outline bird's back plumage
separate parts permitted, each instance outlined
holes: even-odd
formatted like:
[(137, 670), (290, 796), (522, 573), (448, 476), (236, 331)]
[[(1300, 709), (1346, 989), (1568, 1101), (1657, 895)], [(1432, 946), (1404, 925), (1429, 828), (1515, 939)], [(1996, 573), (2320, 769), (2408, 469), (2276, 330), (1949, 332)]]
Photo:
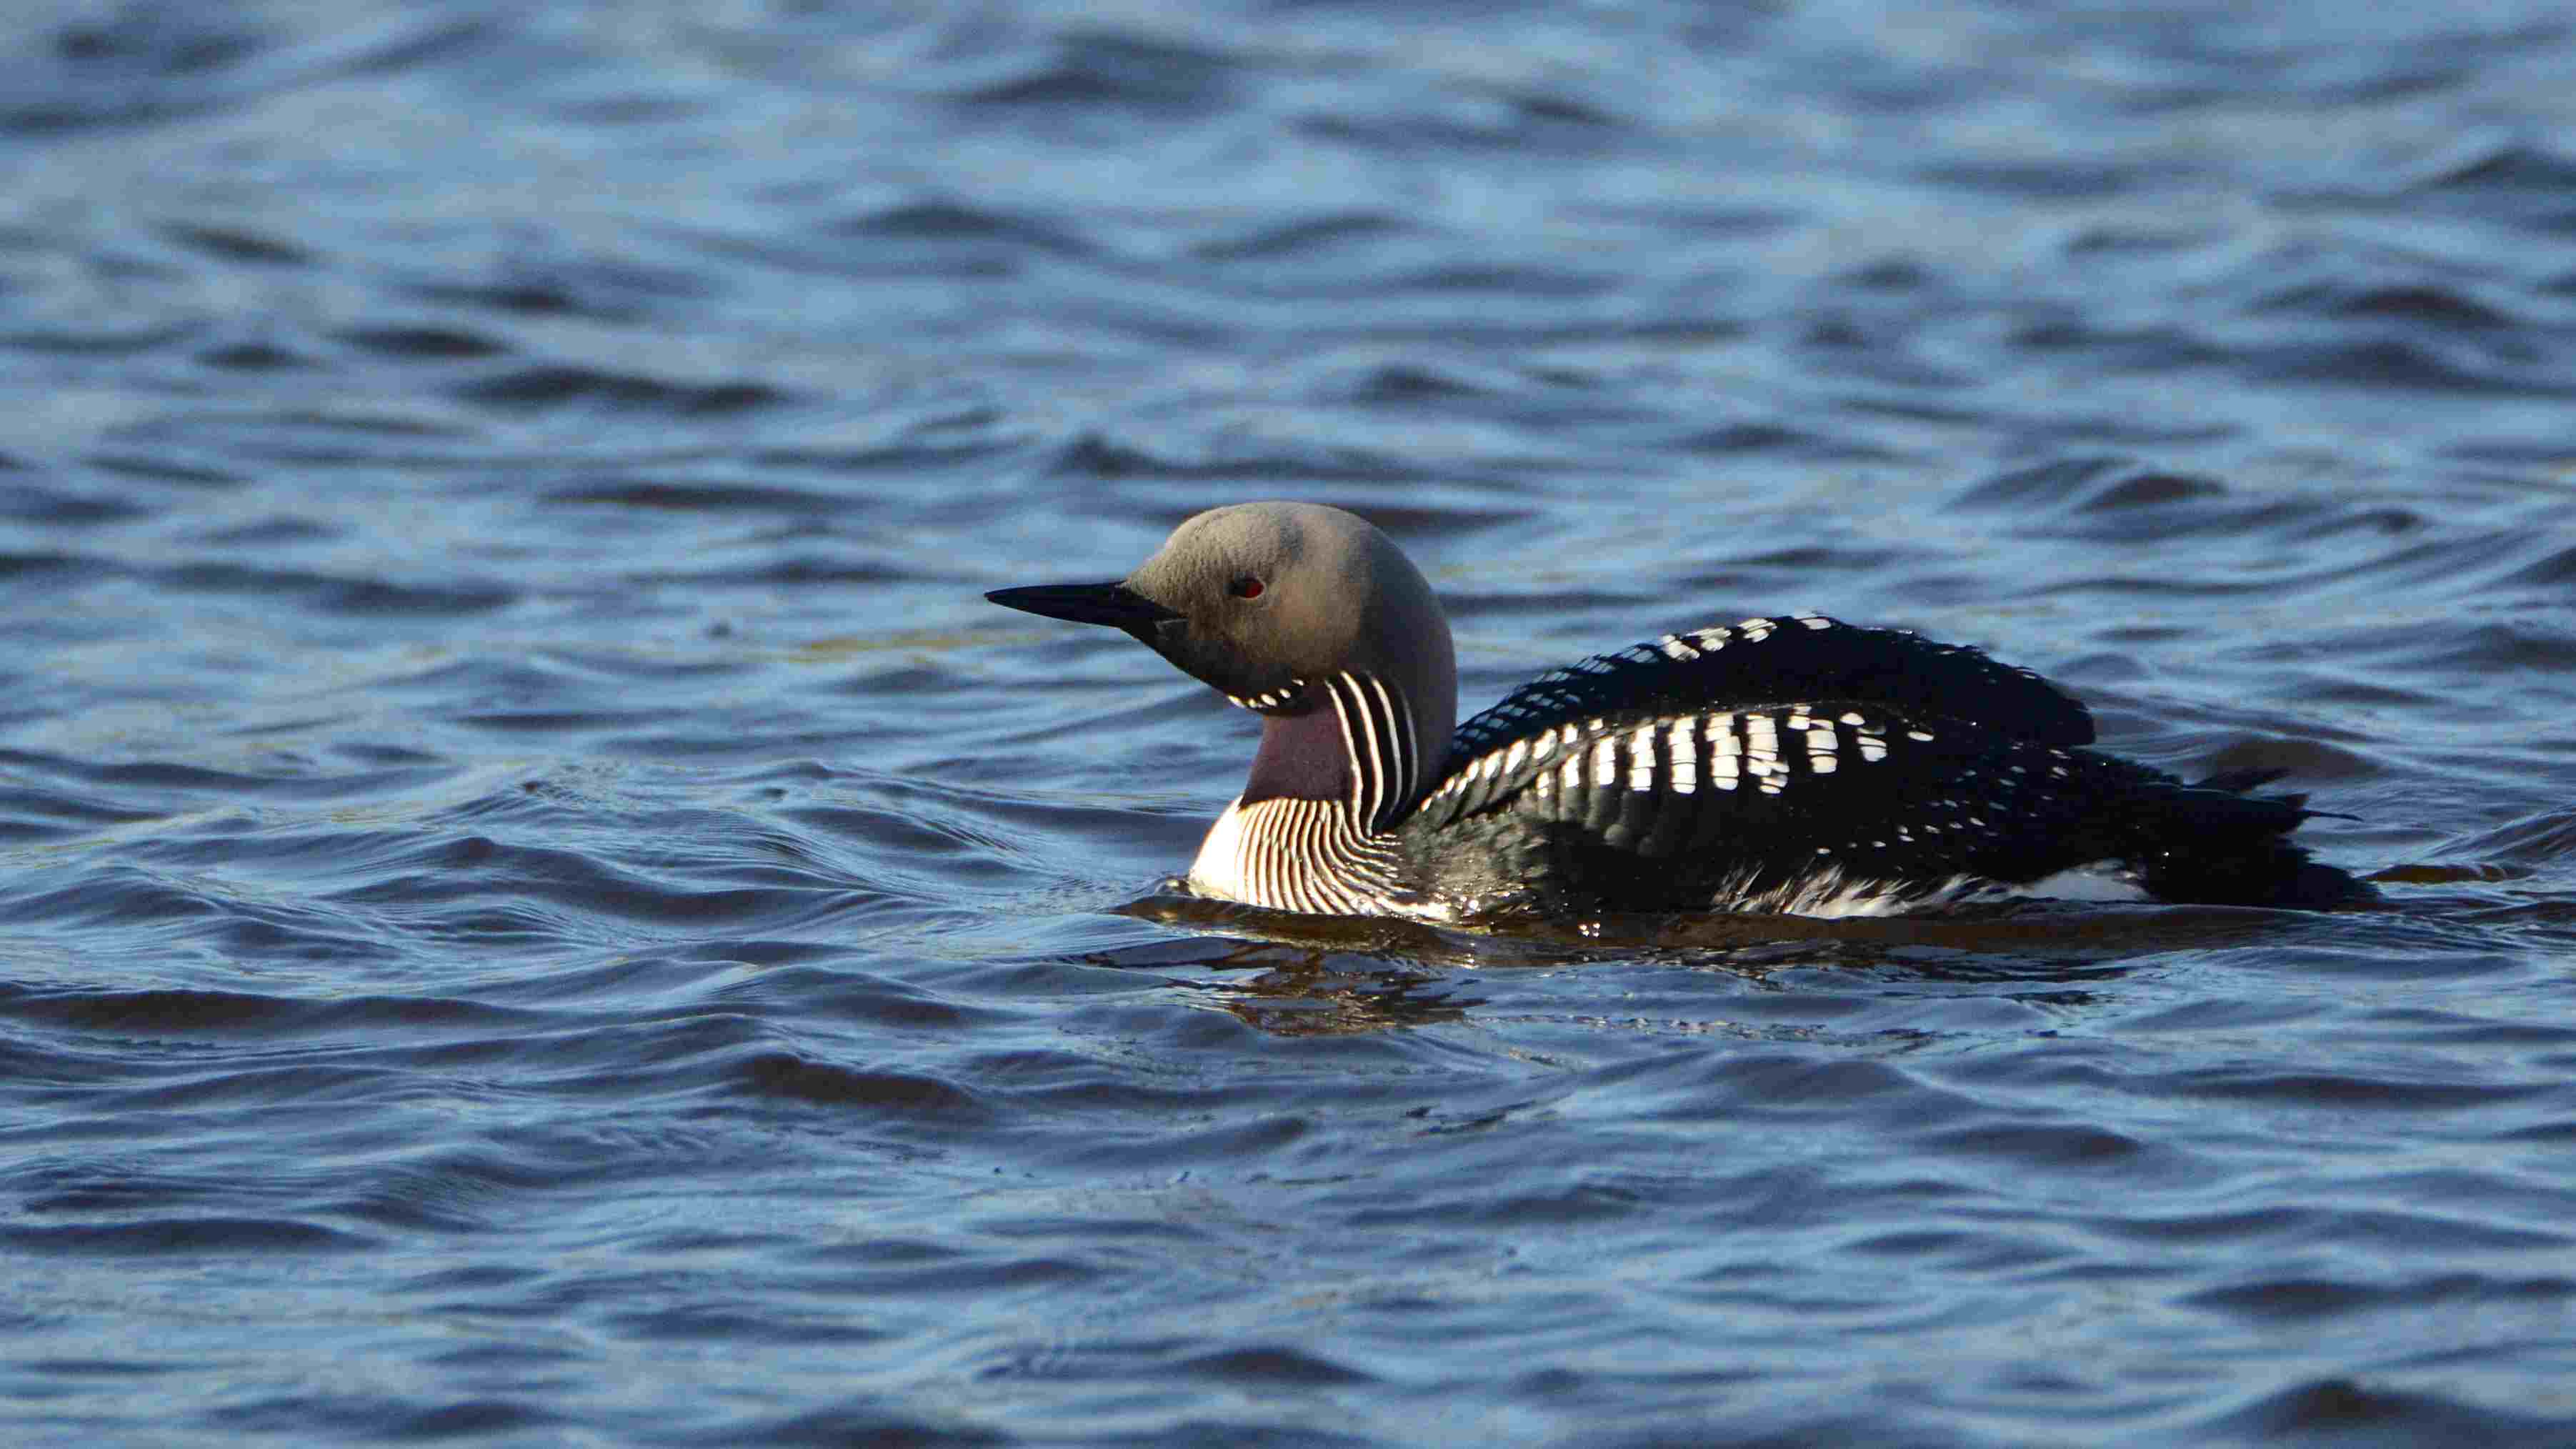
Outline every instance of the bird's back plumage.
[(2252, 780), (2185, 785), (2174, 776), (2094, 751), (2090, 712), (2040, 677), (1963, 647), (1804, 614), (1668, 636), (1542, 676), (1457, 730), (1450, 765), (1399, 831), (1434, 893), (1487, 910), (1762, 910), (1841, 915), (1916, 910), (1993, 897), (2066, 870), (2100, 866), (2165, 899), (2267, 903), (2318, 894), (2317, 866), (2281, 837), (2307, 815), (2300, 798), (2244, 795)]

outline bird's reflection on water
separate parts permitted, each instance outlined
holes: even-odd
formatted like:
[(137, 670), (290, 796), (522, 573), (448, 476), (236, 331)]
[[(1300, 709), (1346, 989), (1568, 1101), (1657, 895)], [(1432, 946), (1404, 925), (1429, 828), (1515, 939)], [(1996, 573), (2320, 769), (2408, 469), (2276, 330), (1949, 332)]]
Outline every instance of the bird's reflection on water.
[[(1645, 964), (1724, 973), (1756, 986), (1778, 990), (1780, 974), (1799, 969), (1862, 971), (1943, 983), (1995, 983), (2076, 988), (2126, 975), (2144, 954), (2211, 948), (2318, 928), (2332, 918), (2306, 913), (2220, 907), (2111, 907), (2032, 900), (1942, 917), (1825, 919), (1791, 916), (1608, 917), (1577, 922), (1514, 922), (1445, 927), (1403, 920), (1295, 915), (1188, 895), (1168, 883), (1119, 909), (1120, 913), (1193, 933), (1193, 939), (1103, 954), (1095, 964), (1176, 973), (1175, 986), (1258, 1027), (1285, 1035), (1363, 1032), (1460, 1020), (1484, 1003), (1457, 973)], [(2086, 994), (2060, 989), (2049, 996), (2061, 1005)]]

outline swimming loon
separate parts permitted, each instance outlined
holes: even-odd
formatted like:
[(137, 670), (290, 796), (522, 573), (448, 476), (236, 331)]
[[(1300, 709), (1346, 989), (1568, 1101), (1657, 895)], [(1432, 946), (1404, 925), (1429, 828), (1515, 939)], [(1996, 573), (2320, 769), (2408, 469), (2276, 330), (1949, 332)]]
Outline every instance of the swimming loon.
[(2246, 794), (2281, 772), (2241, 771), (2196, 783), (2095, 751), (2088, 709), (2041, 678), (1970, 649), (1805, 613), (1677, 633), (1543, 675), (1454, 730), (1456, 682), (1450, 627), (1429, 583), (1389, 538), (1355, 514), (1316, 504), (1262, 501), (1192, 516), (1123, 582), (996, 589), (989, 601), (1051, 618), (1118, 627), (1262, 719), (1262, 736), (1244, 790), (1212, 826), (1186, 880), (1195, 893), (1293, 912), (1426, 917), (1698, 911), (1855, 915), (1926, 911), (2012, 895), (2063, 871), (2106, 868), (2155, 899), (2208, 903), (2319, 906), (2366, 898), (2370, 890), (2285, 837), (2312, 813), (2302, 797)]

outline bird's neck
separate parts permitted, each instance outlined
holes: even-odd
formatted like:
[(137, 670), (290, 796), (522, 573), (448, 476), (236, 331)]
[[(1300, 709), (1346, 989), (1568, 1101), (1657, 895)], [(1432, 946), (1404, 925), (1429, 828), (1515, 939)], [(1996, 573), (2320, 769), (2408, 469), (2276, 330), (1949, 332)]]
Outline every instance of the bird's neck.
[(1317, 681), (1324, 702), (1302, 714), (1265, 716), (1260, 744), (1238, 805), (1248, 808), (1272, 798), (1324, 802), (1342, 807), (1350, 824), (1369, 836), (1385, 833), (1415, 801), (1425, 777), (1424, 747), (1411, 709), (1402, 692), (1371, 676), (1344, 671)]
[(1392, 830), (1414, 805), (1423, 773), (1423, 751), (1409, 706), (1399, 691), (1365, 675), (1345, 671), (1317, 682), (1324, 700), (1303, 714), (1265, 716), (1262, 740), (1243, 793), (1212, 826), (1188, 878), (1192, 886), (1206, 894), (1268, 907), (1314, 913), (1369, 914), (1409, 894)]

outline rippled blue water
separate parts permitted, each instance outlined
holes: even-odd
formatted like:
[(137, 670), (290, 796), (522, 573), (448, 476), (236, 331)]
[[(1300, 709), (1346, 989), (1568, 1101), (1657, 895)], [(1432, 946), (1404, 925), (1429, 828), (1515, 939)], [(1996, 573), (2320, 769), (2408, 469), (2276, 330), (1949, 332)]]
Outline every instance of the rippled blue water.
[[(29, 3), (0, 48), (0, 1438), (12, 1444), (2539, 1444), (2576, 1433), (2576, 39), (2561, 6), (1241, 5)], [(2308, 829), (2325, 858), (2383, 876), (2387, 909), (2338, 915), (2091, 907), (1980, 922), (1610, 921), (1513, 939), (1275, 918), (1153, 895), (1240, 780), (1249, 723), (1132, 643), (989, 608), (984, 588), (1119, 574), (1192, 510), (1262, 496), (1360, 508), (1410, 548), (1452, 602), (1470, 710), (1537, 670), (1667, 630), (1805, 606), (1987, 646), (2083, 692), (2117, 750), (2179, 771), (2283, 765), (2333, 811)]]

